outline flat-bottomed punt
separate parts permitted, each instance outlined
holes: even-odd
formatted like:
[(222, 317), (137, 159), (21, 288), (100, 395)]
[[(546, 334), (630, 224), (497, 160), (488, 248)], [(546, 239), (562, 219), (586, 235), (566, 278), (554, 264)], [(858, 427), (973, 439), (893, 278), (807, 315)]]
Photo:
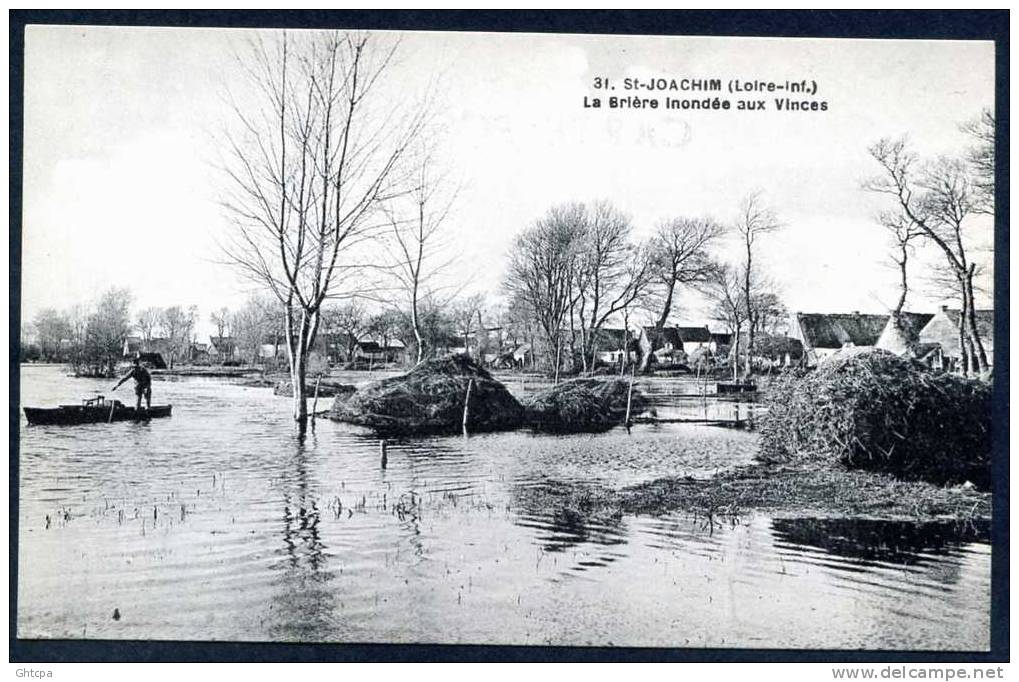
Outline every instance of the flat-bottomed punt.
[(95, 423), (110, 423), (116, 421), (140, 421), (171, 416), (172, 405), (156, 405), (138, 410), (132, 406), (127, 406), (117, 400), (107, 401), (102, 395), (92, 399), (85, 399), (81, 405), (63, 405), (53, 408), (41, 408), (25, 407), (24, 411), (29, 424), (38, 425), (77, 425)]

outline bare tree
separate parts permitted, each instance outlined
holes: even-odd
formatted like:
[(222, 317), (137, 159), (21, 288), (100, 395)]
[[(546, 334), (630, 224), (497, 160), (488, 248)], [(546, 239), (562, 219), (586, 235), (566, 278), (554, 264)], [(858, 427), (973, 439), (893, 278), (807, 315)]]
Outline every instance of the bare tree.
[(508, 293), (519, 298), (533, 315), (544, 337), (546, 361), (555, 383), (559, 381), (563, 343), (573, 298), (577, 261), (583, 248), (584, 224), (584, 209), (579, 203), (553, 207), (533, 225), (517, 236), (513, 245), (504, 285)]
[(382, 349), (387, 352), (391, 346), (391, 342), (399, 337), (400, 331), (400, 315), (398, 311), (394, 310), (385, 310), (385, 311), (371, 315), (368, 319), (365, 325), (365, 331), (377, 339)]
[(256, 364), (261, 356), (261, 345), (271, 339), (275, 341), (281, 327), (280, 320), (282, 308), (273, 296), (260, 295), (251, 297), (238, 309), (230, 313), (227, 324), (243, 358), (250, 364)]
[(995, 174), (995, 148), (996, 126), (995, 116), (991, 109), (985, 108), (976, 118), (961, 125), (960, 129), (971, 137), (973, 144), (967, 151), (967, 159), (973, 171), (975, 193), (978, 199), (976, 209), (981, 213), (994, 214)]
[(338, 305), (332, 305), (322, 309), (322, 328), (331, 334), (336, 334), (343, 337), (345, 344), (345, 358), (348, 363), (353, 360), (357, 345), (364, 333), (368, 330), (369, 322), (369, 317), (363, 305), (358, 300), (350, 300)]
[(582, 209), (580, 244), (574, 277), (575, 293), (571, 305), (571, 322), (574, 308), (580, 322), (582, 367), (587, 370), (589, 357), (593, 366), (598, 351), (596, 344), (599, 337), (598, 331), (611, 319), (626, 311), (647, 292), (651, 284), (652, 264), (647, 248), (633, 243), (631, 222), (627, 216), (607, 202), (601, 201)]
[(121, 359), (124, 342), (130, 330), (130, 322), (129, 309), (132, 296), (127, 289), (111, 288), (101, 295), (85, 317), (83, 333), (80, 338), (81, 345), (77, 350), (74, 365), (77, 374), (96, 377), (109, 377), (115, 374), (117, 362)]
[(908, 262), (917, 242), (924, 236), (923, 231), (917, 228), (909, 218), (900, 211), (882, 213), (878, 218), (879, 222), (891, 236), (892, 242), (892, 249), (891, 260), (898, 271), (900, 280), (900, 295), (893, 312), (893, 319), (898, 322), (906, 301), (909, 290), (908, 273)]
[(969, 257), (970, 243), (969, 227), (972, 217), (982, 211), (981, 201), (974, 187), (969, 168), (962, 160), (941, 157), (921, 167), (918, 158), (909, 150), (905, 138), (895, 140), (883, 139), (870, 147), (869, 152), (882, 168), (883, 174), (864, 183), (864, 189), (893, 197), (906, 220), (941, 250), (955, 279), (962, 309), (960, 315), (960, 340), (963, 372), (978, 371), (989, 367), (976, 322), (973, 280), (978, 267)]
[(227, 308), (223, 307), (210, 313), (210, 322), (216, 327), (217, 333), (217, 337), (221, 337), (225, 336), (227, 331), (230, 327), (231, 313)]
[(470, 337), (472, 333), (480, 331), (482, 327), (482, 313), (485, 301), (484, 296), (479, 293), (459, 298), (453, 303), (451, 314), (452, 319), (464, 341), (465, 354), (470, 356)]
[(142, 337), (143, 341), (148, 342), (152, 340), (157, 329), (159, 329), (162, 312), (159, 308), (149, 307), (139, 311), (137, 318), (136, 325)]
[(744, 277), (742, 272), (728, 264), (718, 264), (710, 271), (704, 286), (705, 294), (712, 306), (712, 314), (715, 319), (723, 323), (733, 339), (730, 355), (733, 377), (734, 381), (738, 379), (741, 338), (741, 333), (749, 318), (749, 310), (746, 302)]
[(417, 351), (417, 363), (423, 362), (427, 351), (421, 316), (421, 301), (426, 294), (435, 295), (429, 288), (433, 280), (449, 266), (451, 261), (442, 257), (443, 245), (440, 232), (455, 201), (456, 192), (448, 192), (445, 176), (434, 171), (434, 164), (429, 153), (423, 151), (416, 167), (413, 190), (407, 195), (390, 202), (385, 211), (389, 228), (385, 239), (392, 263), (389, 271), (406, 295), (410, 322), (414, 334)]
[(171, 306), (161, 310), (160, 324), (167, 336), (170, 349), (169, 365), (172, 369), (177, 360), (184, 357), (191, 341), (191, 335), (197, 320), (197, 306), (191, 306), (185, 309), (180, 306)]
[(69, 315), (59, 312), (51, 307), (38, 312), (33, 319), (33, 324), (42, 359), (50, 362), (64, 360), (62, 342), (66, 339), (70, 340), (72, 336), (72, 327)]
[(745, 368), (745, 375), (750, 377), (753, 367), (752, 361), (755, 342), (755, 331), (760, 313), (755, 307), (756, 300), (754, 293), (756, 284), (755, 279), (761, 275), (755, 265), (754, 246), (762, 236), (778, 230), (781, 226), (773, 210), (762, 203), (761, 192), (757, 191), (746, 196), (740, 204), (739, 215), (734, 226), (741, 239), (744, 259), (742, 266), (743, 299), (745, 304), (748, 324), (747, 346)]
[(379, 205), (404, 191), (401, 161), (421, 129), (424, 113), (419, 109), (404, 108), (404, 99), (385, 100), (381, 89), (397, 46), (376, 45), (376, 39), (365, 34), (333, 32), (293, 36), (284, 31), (270, 40), (254, 39), (247, 59), (241, 60), (256, 100), (233, 106), (238, 129), (227, 134), (226, 143), (230, 159), (225, 168), (233, 189), (223, 201), (235, 225), (232, 240), (223, 247), (227, 257), (243, 274), (269, 290), (283, 305), (289, 366), (294, 392), (293, 417), (303, 427), (307, 421), (307, 360), (319, 329), (322, 305), (367, 266), (357, 260), (359, 247), (377, 235), (379, 224), (371, 219)]
[[(710, 218), (686, 218), (680, 217), (661, 222), (649, 244), (651, 271), (654, 293), (661, 301), (654, 327), (656, 339), (660, 334), (672, 312), (677, 286), (705, 283), (715, 272), (708, 251), (710, 247), (723, 233), (723, 227)], [(654, 349), (650, 342), (644, 349), (640, 367), (641, 372), (647, 372)]]

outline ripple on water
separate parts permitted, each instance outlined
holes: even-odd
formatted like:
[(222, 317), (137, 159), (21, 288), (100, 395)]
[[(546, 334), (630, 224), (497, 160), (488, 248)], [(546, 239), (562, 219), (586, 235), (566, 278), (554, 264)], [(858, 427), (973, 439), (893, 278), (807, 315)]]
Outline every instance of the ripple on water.
[[(751, 460), (757, 446), (754, 433), (691, 425), (644, 426), (592, 435), (549, 436), (526, 432), (390, 440), (387, 470), (380, 467), (379, 439), (363, 429), (321, 420), (302, 440), (292, 430), (289, 401), (270, 392), (205, 379), (157, 383), (154, 400), (174, 404), (174, 417), (145, 424), (120, 423), (69, 429), (21, 426), (18, 627), (20, 636), (311, 641), (358, 641), (864, 648), (987, 648), (990, 560), (986, 534), (969, 529), (753, 516), (725, 522), (677, 514), (649, 517), (624, 515), (605, 502), (605, 491), (668, 475), (703, 477)], [(66, 378), (58, 368), (24, 367), (21, 393), (26, 404), (57, 404), (109, 389), (108, 382)], [(650, 392), (659, 411), (704, 409), (684, 393), (691, 388), (657, 383)]]

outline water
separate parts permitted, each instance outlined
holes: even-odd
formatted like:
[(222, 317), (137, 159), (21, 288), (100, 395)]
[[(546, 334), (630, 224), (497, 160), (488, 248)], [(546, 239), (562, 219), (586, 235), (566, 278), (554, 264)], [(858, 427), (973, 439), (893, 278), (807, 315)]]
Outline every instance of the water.
[[(801, 647), (984, 650), (988, 647), (990, 548), (981, 532), (962, 534), (947, 526), (749, 516), (722, 525), (681, 514), (635, 516), (559, 503), (553, 492), (619, 487), (667, 475), (704, 477), (752, 459), (757, 444), (753, 432), (690, 424), (643, 426), (596, 435), (536, 436), (525, 432), (411, 439), (390, 444), (387, 469), (381, 469), (378, 440), (362, 429), (321, 420), (302, 442), (292, 431), (288, 401), (262, 388), (246, 388), (209, 379), (154, 383), (154, 403), (174, 403), (171, 419), (79, 427), (26, 427), (22, 419), (19, 536), (18, 637), (39, 638), (475, 643), (729, 647)], [(59, 367), (22, 366), (22, 404), (46, 405), (73, 402), (114, 382), (67, 378)]]

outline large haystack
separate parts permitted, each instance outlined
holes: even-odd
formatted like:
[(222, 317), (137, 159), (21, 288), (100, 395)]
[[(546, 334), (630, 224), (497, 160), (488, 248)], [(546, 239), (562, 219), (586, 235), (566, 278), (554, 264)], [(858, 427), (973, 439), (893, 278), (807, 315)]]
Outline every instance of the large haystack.
[[(349, 395), (356, 391), (356, 386), (326, 379), (316, 382), (316, 379), (311, 379), (306, 382), (308, 397), (314, 397), (317, 389), (318, 397), (324, 398), (339, 397), (344, 397)], [(292, 397), (294, 392), (292, 380), (288, 379), (282, 379), (274, 385), (274, 395)]]
[(985, 382), (927, 370), (921, 365), (880, 349), (838, 353), (809, 375), (777, 381), (768, 396), (768, 412), (762, 420), (762, 454), (767, 458), (785, 461), (797, 459), (832, 459), (848, 467), (887, 472), (905, 479), (924, 480), (943, 484), (970, 481), (979, 487), (989, 487), (991, 443), (990, 431), (991, 389)]
[[(526, 421), (537, 429), (555, 431), (592, 431), (605, 430), (625, 421), (629, 382), (618, 378), (591, 377), (566, 381), (537, 393), (525, 402)], [(647, 410), (648, 403), (646, 397), (635, 388), (631, 397), (631, 417)]]
[(516, 428), (522, 422), (523, 408), (501, 383), (465, 355), (459, 354), (424, 362), (406, 374), (381, 380), (361, 388), (347, 398), (339, 397), (334, 403), (331, 413), (333, 419), (371, 427), (381, 431), (413, 433), (458, 431), (462, 429), (464, 409), (468, 386), (472, 381), (467, 426), (470, 432)]

